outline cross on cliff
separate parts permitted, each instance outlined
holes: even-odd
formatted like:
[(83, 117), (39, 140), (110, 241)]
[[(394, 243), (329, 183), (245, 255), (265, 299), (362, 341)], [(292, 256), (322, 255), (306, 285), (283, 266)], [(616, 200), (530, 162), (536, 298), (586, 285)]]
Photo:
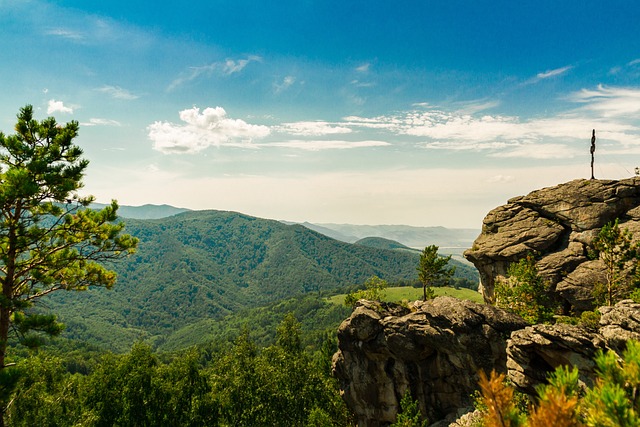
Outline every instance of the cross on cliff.
[(596, 138), (595, 133), (595, 129), (593, 129), (591, 141), (591, 146), (590, 150), (591, 156), (591, 179), (595, 179), (594, 176), (594, 155), (596, 147), (595, 144)]

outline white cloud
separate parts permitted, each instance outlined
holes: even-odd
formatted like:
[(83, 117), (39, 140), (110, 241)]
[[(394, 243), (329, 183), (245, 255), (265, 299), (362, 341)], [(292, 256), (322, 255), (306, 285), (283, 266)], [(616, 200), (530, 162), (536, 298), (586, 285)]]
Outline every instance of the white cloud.
[(279, 132), (302, 136), (317, 136), (335, 134), (345, 134), (353, 132), (351, 128), (330, 123), (321, 121), (307, 121), (303, 122), (285, 123), (275, 128)]
[(53, 99), (52, 99), (48, 101), (48, 103), (47, 114), (58, 113), (72, 114), (73, 112), (73, 108), (65, 106), (63, 102), (61, 101), (57, 101)]
[(358, 72), (365, 73), (369, 71), (370, 67), (370, 63), (366, 63), (357, 67), (356, 70)]
[(357, 141), (333, 140), (292, 140), (288, 141), (271, 143), (264, 144), (267, 146), (285, 148), (292, 148), (310, 151), (314, 151), (342, 149), (367, 148), (389, 146), (390, 144), (384, 141), (369, 140)]
[(135, 95), (123, 88), (116, 86), (105, 85), (105, 86), (96, 89), (96, 91), (107, 94), (116, 99), (129, 100), (134, 100), (139, 98), (139, 96)]
[(201, 112), (199, 108), (195, 108), (183, 110), (179, 113), (180, 119), (185, 123), (179, 124), (157, 121), (148, 126), (148, 136), (154, 143), (153, 148), (166, 154), (179, 153), (194, 153), (199, 152), (211, 146), (238, 146), (249, 147), (254, 139), (259, 139), (268, 136), (271, 130), (265, 126), (249, 124), (242, 120), (228, 118), (226, 112), (222, 107), (206, 108)]

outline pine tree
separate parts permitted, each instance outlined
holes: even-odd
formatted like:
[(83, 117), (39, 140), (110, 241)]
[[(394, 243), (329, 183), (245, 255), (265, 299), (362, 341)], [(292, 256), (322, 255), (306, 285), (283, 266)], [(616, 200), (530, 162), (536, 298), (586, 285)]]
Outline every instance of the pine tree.
[[(82, 197), (77, 193), (82, 187), (82, 180), (88, 161), (82, 158), (83, 151), (72, 142), (78, 134), (78, 123), (73, 121), (63, 126), (57, 124), (53, 117), (40, 121), (34, 119), (32, 106), (20, 109), (14, 135), (6, 136), (0, 132), (0, 283), (2, 287), (0, 298), (0, 375), (3, 380), (12, 376), (4, 371), (9, 366), (5, 360), (9, 337), (14, 337), (27, 346), (38, 346), (42, 334), (57, 335), (63, 328), (52, 315), (38, 315), (31, 310), (32, 305), (42, 297), (58, 290), (84, 290), (91, 286), (111, 287), (116, 281), (116, 274), (103, 266), (103, 262), (117, 259), (134, 251), (138, 240), (121, 233), (125, 223), (116, 223), (118, 206), (115, 201), (101, 211), (88, 209), (93, 197)], [(5, 394), (11, 384), (2, 382)]]

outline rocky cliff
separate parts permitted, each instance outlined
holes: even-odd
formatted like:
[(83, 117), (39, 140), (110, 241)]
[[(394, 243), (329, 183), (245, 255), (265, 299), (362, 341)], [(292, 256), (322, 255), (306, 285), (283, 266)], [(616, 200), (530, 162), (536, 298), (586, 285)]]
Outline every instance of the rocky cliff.
[[(595, 367), (592, 359), (598, 350), (612, 350), (620, 354), (628, 339), (640, 339), (640, 305), (629, 300), (621, 301), (613, 307), (602, 307), (599, 327), (589, 329), (569, 324), (529, 325), (517, 316), (488, 305), (477, 304), (448, 297), (441, 297), (425, 302), (417, 302), (409, 307), (361, 301), (348, 319), (343, 322), (338, 331), (339, 350), (334, 357), (334, 373), (341, 383), (345, 400), (356, 415), (360, 427), (388, 426), (395, 421), (401, 397), (408, 389), (433, 426), (446, 426), (472, 404), (470, 395), (477, 389), (478, 370), (506, 372), (513, 385), (530, 394), (557, 366), (570, 365), (579, 368), (581, 380), (587, 384), (593, 381)], [(578, 180), (533, 192), (528, 195), (514, 198), (489, 213), (484, 220), (481, 234), (465, 255), (480, 270), (481, 290), (487, 302), (492, 302), (495, 281), (506, 274), (509, 264), (531, 253), (536, 255), (538, 270), (551, 286), (552, 292), (562, 301), (565, 312), (576, 314), (593, 308), (592, 289), (595, 284), (604, 280), (602, 263), (589, 258), (587, 250), (603, 225), (618, 218), (621, 227), (640, 237), (640, 177), (620, 181)]]
[(640, 177), (620, 181), (604, 180), (576, 180), (553, 187), (541, 189), (524, 196), (512, 198), (504, 205), (496, 208), (487, 214), (483, 222), (481, 235), (476, 239), (471, 249), (465, 251), (465, 257), (474, 264), (480, 273), (482, 292), (486, 301), (492, 302), (496, 278), (506, 275), (508, 265), (531, 253), (535, 253), (539, 272), (548, 281), (552, 290), (563, 303), (566, 312), (579, 312), (592, 309), (592, 290), (595, 283), (604, 281), (601, 261), (588, 259), (588, 248), (602, 226), (618, 218), (621, 229), (628, 229), (635, 237), (640, 237)]
[(594, 356), (598, 350), (613, 350), (620, 354), (628, 338), (640, 339), (640, 305), (628, 300), (622, 301), (615, 306), (601, 308), (602, 315), (598, 330), (587, 330), (580, 326), (564, 324), (546, 325), (529, 325), (519, 317), (489, 305), (478, 304), (449, 297), (439, 297), (426, 302), (417, 301), (411, 308), (361, 300), (350, 317), (343, 322), (338, 331), (339, 350), (334, 356), (334, 374), (340, 380), (344, 398), (361, 427), (389, 426), (395, 421), (401, 398), (408, 389), (421, 410), (433, 426), (447, 426), (472, 408), (472, 394), (476, 390), (479, 370), (505, 372), (513, 384), (523, 392), (533, 394), (536, 386), (544, 382), (548, 374), (561, 364), (579, 368), (581, 380), (588, 385), (592, 383), (595, 373)]
[(338, 331), (339, 351), (334, 357), (334, 372), (340, 380), (348, 406), (355, 412), (360, 426), (386, 426), (395, 421), (400, 400), (408, 389), (418, 402), (421, 412), (431, 420), (439, 420), (471, 405), (471, 393), (477, 389), (478, 370), (507, 372), (506, 346), (510, 332), (526, 327), (526, 322), (517, 316), (488, 305), (481, 305), (448, 297), (439, 297), (426, 302), (417, 301), (411, 309), (395, 305), (370, 302), (361, 300), (349, 318), (343, 322)]

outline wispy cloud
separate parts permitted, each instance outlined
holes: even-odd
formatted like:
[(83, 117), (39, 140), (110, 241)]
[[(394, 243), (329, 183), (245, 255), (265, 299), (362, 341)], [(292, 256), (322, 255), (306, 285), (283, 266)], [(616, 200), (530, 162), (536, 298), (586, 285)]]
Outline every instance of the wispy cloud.
[(70, 40), (77, 41), (83, 40), (85, 37), (81, 32), (75, 31), (63, 28), (53, 28), (46, 31), (45, 34), (48, 35), (59, 37)]
[(243, 59), (227, 59), (223, 61), (211, 63), (203, 66), (191, 67), (189, 68), (188, 72), (172, 81), (168, 88), (169, 92), (186, 83), (193, 81), (202, 77), (210, 77), (216, 74), (223, 76), (229, 76), (240, 72), (246, 68), (246, 66), (252, 62), (259, 62), (263, 60), (260, 56), (251, 55)]
[(565, 74), (575, 67), (572, 66), (565, 66), (560, 68), (549, 70), (539, 73), (534, 77), (524, 82), (524, 85), (534, 84), (547, 79), (558, 77)]
[(179, 124), (158, 121), (148, 126), (148, 136), (154, 143), (153, 148), (166, 154), (197, 153), (211, 146), (251, 146), (252, 140), (266, 137), (271, 132), (267, 126), (249, 124), (242, 120), (228, 118), (226, 112), (222, 107), (206, 108), (201, 112), (199, 108), (194, 108), (180, 111), (179, 116), (183, 123)]
[(517, 116), (486, 114), (486, 110), (498, 105), (496, 101), (486, 100), (455, 104), (459, 109), (450, 111), (427, 104), (415, 104), (418, 109), (393, 115), (368, 118), (355, 116), (345, 117), (340, 125), (354, 129), (363, 128), (424, 139), (420, 145), (429, 149), (439, 150), (484, 152), (488, 157), (546, 159), (559, 159), (579, 156), (584, 150), (581, 144), (589, 140), (591, 129), (597, 129), (599, 141), (605, 142), (608, 151), (613, 153), (618, 151), (635, 152), (640, 151), (640, 127), (636, 118), (640, 115), (640, 88), (599, 87), (595, 89), (584, 89), (566, 96), (565, 100), (575, 103), (576, 107), (549, 117), (539, 117), (524, 119)]
[(100, 118), (90, 118), (89, 122), (84, 122), (80, 124), (83, 126), (121, 126), (121, 123), (115, 120)]
[(268, 143), (263, 145), (268, 147), (291, 148), (311, 151), (352, 149), (361, 148), (382, 147), (392, 145), (389, 143), (384, 141), (374, 140), (350, 141), (342, 140), (290, 140), (288, 141)]
[(105, 85), (105, 86), (95, 89), (96, 91), (107, 94), (112, 97), (116, 99), (129, 100), (134, 100), (139, 98), (139, 96), (133, 94), (127, 90), (120, 87), (116, 86)]
[(274, 91), (276, 94), (280, 94), (288, 89), (296, 82), (296, 78), (293, 76), (288, 75), (284, 77), (281, 82), (277, 83), (274, 83)]
[(64, 105), (63, 101), (59, 101), (52, 99), (48, 101), (47, 114), (60, 113), (68, 114), (72, 114), (73, 112), (73, 108)]
[(347, 134), (352, 132), (352, 129), (348, 127), (321, 121), (307, 121), (303, 122), (285, 123), (279, 126), (275, 127), (276, 131), (293, 135), (304, 136), (316, 136), (336, 134)]
[(602, 117), (608, 118), (624, 116), (633, 116), (637, 117), (640, 112), (640, 88), (607, 87), (600, 85), (595, 90), (583, 89), (568, 96), (568, 100), (578, 103), (584, 104), (581, 110), (596, 113)]
[(500, 106), (500, 102), (496, 100), (473, 100), (475, 101), (461, 102), (456, 104), (456, 109), (458, 113), (465, 114), (474, 114)]
[(242, 71), (249, 63), (254, 62), (259, 62), (263, 60), (260, 56), (252, 55), (244, 59), (235, 60), (231, 59), (226, 59), (222, 68), (222, 72), (226, 75), (230, 75)]
[(541, 80), (553, 77), (559, 76), (566, 73), (574, 67), (570, 66), (566, 66), (559, 68), (550, 70), (540, 73), (536, 74), (536, 78)]
[(365, 63), (359, 66), (355, 69), (357, 72), (364, 73), (368, 72), (370, 68), (371, 63)]
[(578, 153), (575, 147), (571, 147), (565, 144), (545, 144), (537, 142), (539, 143), (535, 143), (521, 144), (504, 151), (500, 151), (490, 154), (491, 157), (502, 158), (516, 158), (539, 159), (566, 159), (575, 157)]

